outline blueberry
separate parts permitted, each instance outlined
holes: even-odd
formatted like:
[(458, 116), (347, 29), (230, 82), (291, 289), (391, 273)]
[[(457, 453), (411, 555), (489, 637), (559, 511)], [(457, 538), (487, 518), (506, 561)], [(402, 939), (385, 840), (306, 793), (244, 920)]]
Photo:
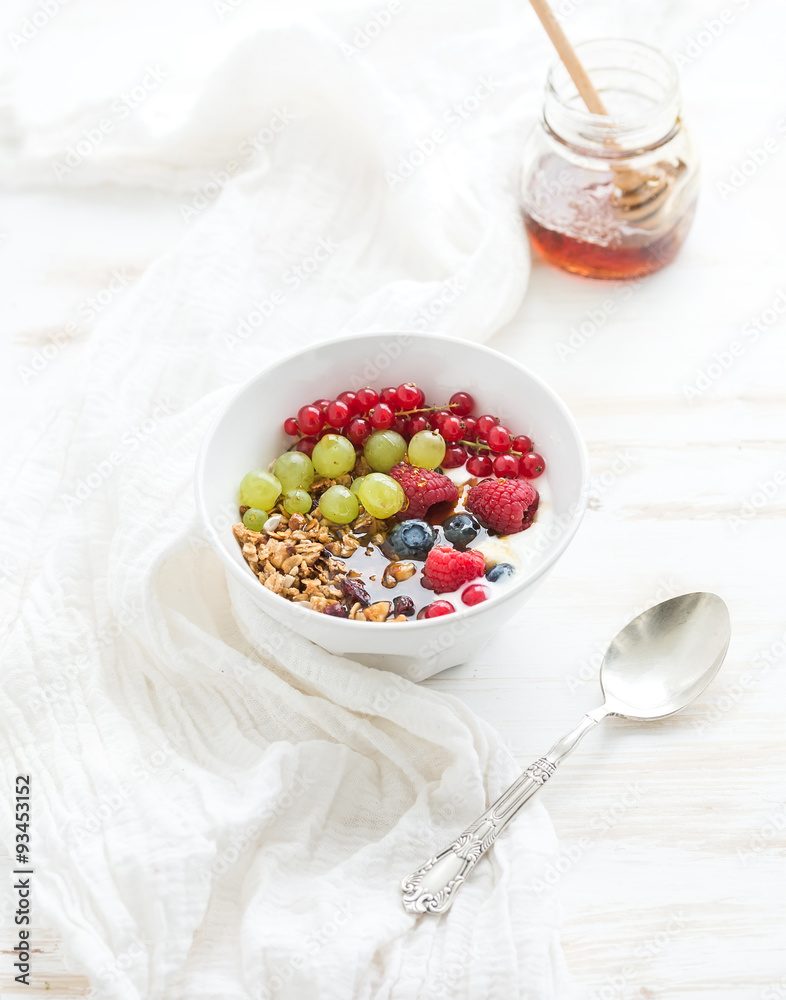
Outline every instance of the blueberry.
[(515, 569), (513, 565), (508, 563), (497, 563), (488, 570), (485, 575), (490, 582), (496, 582), (505, 578), (512, 577), (515, 573)]
[(417, 519), (412, 519), (397, 523), (388, 534), (386, 540), (386, 546), (398, 559), (425, 560), (436, 541), (436, 531), (428, 522)]
[(465, 513), (457, 513), (448, 518), (442, 525), (446, 539), (459, 549), (466, 548), (475, 538), (479, 531), (479, 524), (473, 517)]

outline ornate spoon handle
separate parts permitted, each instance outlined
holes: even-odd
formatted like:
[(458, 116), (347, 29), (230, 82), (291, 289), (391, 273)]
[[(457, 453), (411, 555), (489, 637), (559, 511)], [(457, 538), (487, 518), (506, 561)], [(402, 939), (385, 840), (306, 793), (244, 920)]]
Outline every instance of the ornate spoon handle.
[(575, 729), (551, 748), (545, 757), (538, 758), (498, 799), (449, 846), (402, 880), (403, 905), (407, 911), (414, 913), (443, 913), (450, 907), (458, 890), (479, 860), (494, 843), (497, 837), (519, 810), (554, 773), (558, 763), (572, 751), (584, 735), (599, 722), (600, 718), (587, 715)]

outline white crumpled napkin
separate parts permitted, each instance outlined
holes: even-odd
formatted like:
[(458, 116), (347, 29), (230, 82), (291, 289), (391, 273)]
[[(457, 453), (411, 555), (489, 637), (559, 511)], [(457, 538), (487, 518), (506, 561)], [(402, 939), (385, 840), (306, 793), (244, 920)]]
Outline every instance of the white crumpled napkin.
[[(2, 522), (5, 609), (10, 623), (3, 645), (2, 755), (4, 783), (28, 771), (32, 779), (36, 921), (57, 930), (73, 968), (88, 976), (97, 998), (208, 1000), (449, 997), (545, 1000), (565, 994), (553, 898), (533, 887), (556, 843), (545, 811), (533, 803), (475, 872), (447, 916), (414, 918), (401, 908), (398, 881), (470, 822), (519, 770), (496, 734), (458, 701), (327, 653), (264, 616), (243, 593), (229, 593), (220, 565), (199, 534), (192, 498), (194, 457), (210, 418), (235, 385), (283, 352), (337, 334), (373, 329), (436, 329), (462, 337), (484, 338), (516, 311), (527, 284), (528, 255), (516, 212), (515, 169), (527, 117), (519, 94), (526, 51), (518, 6), (496, 1), (478, 8), (398, 5), (387, 36), (350, 54), (343, 49), (372, 14), (368, 8), (302, 9), (286, 23), (245, 20), (245, 30), (216, 37), (224, 59), (200, 79), (195, 98), (113, 132), (60, 185), (152, 185), (179, 193), (191, 227), (177, 248), (155, 264), (94, 331), (82, 383), (63, 386), (50, 411), (20, 445)], [(2, 171), (6, 181), (44, 187), (66, 140), (33, 103), (6, 107)], [(95, 53), (71, 21), (67, 57), (73, 65)], [(156, 6), (138, 3), (136, 16), (155, 24)], [(7, 848), (13, 841), (8, 810), (0, 820)], [(261, 151), (230, 170), (252, 140)], [(90, 124), (90, 107), (68, 119)]]

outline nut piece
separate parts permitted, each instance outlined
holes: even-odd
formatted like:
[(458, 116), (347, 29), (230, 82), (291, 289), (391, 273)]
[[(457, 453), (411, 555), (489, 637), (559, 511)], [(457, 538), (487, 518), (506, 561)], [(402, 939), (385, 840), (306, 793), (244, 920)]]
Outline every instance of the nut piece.
[(348, 559), (359, 545), (358, 541), (348, 533), (342, 538), (326, 543), (325, 548), (335, 556)]
[[(248, 564), (265, 588), (292, 601), (319, 611), (341, 600), (340, 581), (347, 571), (345, 565), (325, 550), (325, 542), (332, 540), (330, 533), (317, 517), (305, 518), (302, 514), (285, 515), (275, 514), (270, 517), (263, 532), (253, 532), (240, 523), (233, 526), (233, 531)], [(276, 525), (275, 530), (267, 531), (267, 525)]]
[(386, 620), (391, 610), (391, 603), (387, 601), (382, 601), (371, 605), (363, 611), (363, 615), (367, 620), (379, 622)]
[(412, 577), (416, 573), (416, 568), (414, 564), (410, 562), (397, 561), (389, 563), (384, 572), (382, 580), (382, 585), (388, 589), (393, 588), (399, 583)]

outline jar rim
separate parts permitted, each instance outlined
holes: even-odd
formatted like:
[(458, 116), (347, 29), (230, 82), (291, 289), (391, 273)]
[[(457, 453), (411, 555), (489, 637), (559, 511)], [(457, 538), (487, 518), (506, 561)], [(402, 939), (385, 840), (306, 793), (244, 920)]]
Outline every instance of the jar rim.
[(551, 66), (546, 79), (544, 118), (550, 132), (563, 142), (566, 133), (572, 137), (568, 144), (580, 147), (602, 145), (607, 146), (612, 139), (624, 147), (618, 155), (630, 155), (630, 147), (640, 150), (656, 147), (669, 139), (679, 126), (680, 108), (679, 76), (675, 65), (663, 52), (648, 44), (634, 39), (616, 38), (601, 38), (582, 42), (575, 46), (581, 60), (592, 76), (591, 56), (593, 52), (618, 50), (621, 62), (627, 57), (640, 57), (646, 64), (648, 72), (623, 65), (606, 65), (597, 69), (626, 72), (658, 84), (662, 92), (648, 107), (629, 112), (592, 113), (582, 103), (576, 106), (578, 92), (562, 62), (557, 59)]

